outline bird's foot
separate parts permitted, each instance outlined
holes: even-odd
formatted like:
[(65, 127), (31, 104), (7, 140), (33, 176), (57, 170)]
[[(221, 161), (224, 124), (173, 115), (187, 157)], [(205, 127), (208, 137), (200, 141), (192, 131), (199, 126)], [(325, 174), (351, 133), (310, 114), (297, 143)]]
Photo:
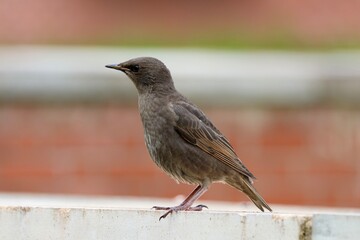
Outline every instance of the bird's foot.
[(174, 212), (183, 211), (202, 211), (203, 208), (209, 208), (205, 205), (203, 205), (201, 204), (194, 207), (188, 207), (181, 205), (173, 207), (164, 207), (154, 206), (153, 208), (156, 210), (167, 210), (167, 212), (160, 217), (159, 220), (159, 221), (164, 218), (165, 218), (170, 214)]

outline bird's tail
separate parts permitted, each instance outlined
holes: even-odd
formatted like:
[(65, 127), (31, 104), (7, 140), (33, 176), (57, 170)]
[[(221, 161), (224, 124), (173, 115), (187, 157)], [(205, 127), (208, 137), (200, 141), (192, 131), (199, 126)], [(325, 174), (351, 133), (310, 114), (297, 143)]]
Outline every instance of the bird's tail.
[(256, 190), (253, 185), (252, 185), (248, 179), (241, 178), (239, 181), (233, 182), (235, 181), (227, 182), (227, 183), (232, 186), (241, 191), (245, 193), (248, 197), (260, 210), (264, 212), (264, 207), (271, 212), (272, 212), (272, 210), (268, 204), (266, 202)]

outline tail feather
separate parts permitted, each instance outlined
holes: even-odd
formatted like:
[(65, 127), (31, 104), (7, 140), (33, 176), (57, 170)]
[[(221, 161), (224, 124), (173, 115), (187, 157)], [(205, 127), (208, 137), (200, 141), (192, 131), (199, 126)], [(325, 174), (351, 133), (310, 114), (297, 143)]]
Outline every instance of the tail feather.
[(270, 207), (262, 197), (256, 190), (252, 185), (252, 184), (248, 182), (245, 179), (244, 184), (245, 182), (243, 191), (258, 208), (262, 211), (264, 211), (263, 206), (271, 212), (272, 212), (272, 209)]
[(264, 208), (265, 208), (271, 212), (272, 212), (272, 210), (268, 204), (266, 202), (256, 190), (252, 184), (247, 179), (241, 178), (241, 180), (236, 182), (228, 182), (228, 184), (232, 186), (245, 193), (252, 202), (263, 212), (264, 212)]

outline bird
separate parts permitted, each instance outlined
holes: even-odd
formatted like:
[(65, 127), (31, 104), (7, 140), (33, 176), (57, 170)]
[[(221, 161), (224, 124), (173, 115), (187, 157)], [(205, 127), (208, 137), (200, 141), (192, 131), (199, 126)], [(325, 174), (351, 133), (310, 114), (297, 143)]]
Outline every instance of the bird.
[(182, 183), (197, 185), (195, 189), (189, 194), (181, 204), (173, 207), (154, 206), (154, 210), (167, 210), (158, 220), (166, 218), (169, 214), (181, 211), (200, 211), (208, 206), (202, 205), (192, 206), (194, 202), (204, 194), (212, 183), (220, 182), (231, 186), (243, 192), (264, 213), (264, 208), (271, 212), (273, 211), (253, 185), (255, 177), (238, 157), (228, 139), (221, 133), (204, 113), (197, 106), (176, 90), (170, 71), (161, 60), (151, 57), (139, 57), (117, 64), (111, 64), (104, 67), (122, 71), (129, 77), (136, 87), (138, 94), (138, 106), (144, 131), (145, 144), (150, 156), (156, 165), (176, 181)]

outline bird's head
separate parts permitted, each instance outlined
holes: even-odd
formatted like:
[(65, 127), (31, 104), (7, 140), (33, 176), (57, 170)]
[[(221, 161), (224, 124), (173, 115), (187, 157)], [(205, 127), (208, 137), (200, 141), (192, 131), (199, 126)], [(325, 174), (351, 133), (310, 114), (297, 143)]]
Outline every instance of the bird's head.
[(170, 90), (174, 89), (174, 86), (170, 72), (166, 66), (159, 60), (155, 58), (149, 57), (142, 57), (138, 58), (135, 58), (119, 64), (106, 65), (106, 67), (122, 71), (132, 80), (140, 94), (143, 93), (156, 90), (154, 89), (165, 90)]

